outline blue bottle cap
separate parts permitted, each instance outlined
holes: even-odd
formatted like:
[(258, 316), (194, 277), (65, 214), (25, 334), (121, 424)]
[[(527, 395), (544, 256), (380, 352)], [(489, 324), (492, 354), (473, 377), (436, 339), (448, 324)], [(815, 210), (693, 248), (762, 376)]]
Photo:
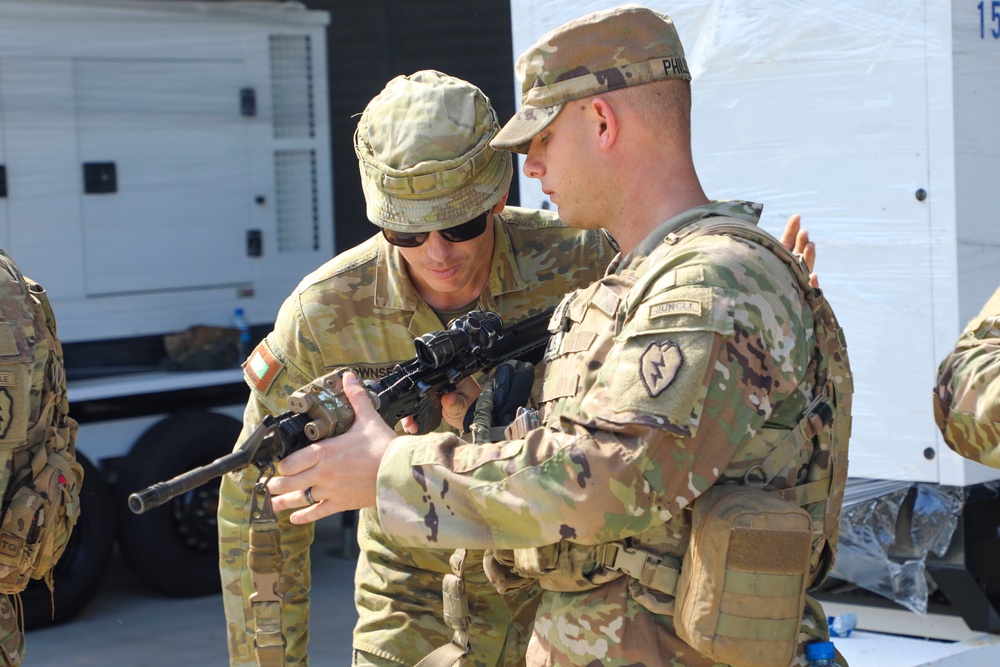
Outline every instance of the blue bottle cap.
[(835, 653), (834, 644), (828, 641), (824, 642), (811, 642), (806, 645), (807, 657), (809, 661), (825, 659), (835, 659)]

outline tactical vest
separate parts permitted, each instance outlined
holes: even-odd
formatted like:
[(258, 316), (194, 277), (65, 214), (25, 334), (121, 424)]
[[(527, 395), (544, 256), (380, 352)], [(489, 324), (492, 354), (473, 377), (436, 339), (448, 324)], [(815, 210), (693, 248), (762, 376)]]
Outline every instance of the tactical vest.
[(83, 477), (83, 468), (75, 459), (76, 422), (69, 416), (62, 348), (56, 335), (56, 324), (46, 293), (40, 285), (23, 277), (8, 256), (0, 250), (0, 270), (3, 283), (0, 304), (3, 317), (0, 325), (0, 491), (4, 495), (0, 523), (0, 593), (13, 594), (23, 591), (30, 579), (44, 579), (51, 591), (53, 568), (65, 549), (80, 512), (79, 495)]
[[(718, 483), (760, 489), (772, 497), (804, 509), (808, 516), (804, 521), (806, 531), (808, 570), (803, 583), (801, 571), (797, 578), (803, 595), (806, 587), (815, 587), (825, 578), (833, 564), (839, 534), (840, 512), (847, 475), (847, 450), (851, 427), (851, 402), (853, 386), (843, 333), (821, 290), (809, 287), (806, 265), (772, 237), (750, 223), (732, 218), (712, 217), (687, 225), (664, 239), (672, 247), (667, 257), (692, 240), (703, 236), (724, 234), (746, 239), (767, 248), (788, 265), (813, 316), (816, 341), (805, 376), (816, 378), (813, 399), (792, 429), (764, 425), (738, 452)], [(588, 590), (625, 575), (637, 580), (647, 591), (635, 599), (654, 613), (674, 615), (683, 554), (664, 554), (637, 547), (634, 538), (595, 546), (564, 542), (538, 549), (516, 550), (495, 555), (502, 564), (512, 566), (519, 575), (537, 579), (543, 589), (558, 591)], [(734, 637), (774, 633), (797, 636), (798, 622), (782, 627), (764, 620), (735, 619), (731, 631)], [(573, 307), (569, 296), (553, 317), (551, 328), (554, 341), (563, 337), (571, 342), (568, 320), (559, 316)], [(772, 575), (751, 575), (738, 582), (734, 576), (732, 585), (755, 590), (766, 585), (793, 586)], [(629, 288), (628, 297), (631, 302), (659, 277), (647, 274)], [(657, 544), (657, 528), (642, 534), (644, 544)], [(607, 315), (622, 320), (622, 312)], [(691, 505), (696, 509), (702, 496)]]
[[(765, 247), (788, 264), (814, 320), (816, 342), (806, 375), (816, 378), (813, 398), (793, 429), (764, 426), (741, 451), (741, 456), (724, 471), (728, 480), (737, 477), (739, 486), (760, 490), (767, 498), (767, 511), (804, 508), (808, 566), (806, 581), (789, 583), (769, 574), (731, 577), (724, 585), (736, 594), (769, 586), (773, 589), (816, 587), (832, 569), (839, 534), (840, 514), (847, 473), (853, 387), (843, 332), (821, 291), (808, 285), (808, 270), (803, 261), (751, 223), (731, 218), (713, 217), (690, 224), (666, 238), (674, 254), (682, 245), (707, 234), (727, 234), (746, 239)], [(674, 601), (682, 575), (680, 559), (634, 547), (629, 540), (590, 546), (565, 541), (545, 548), (487, 552), (486, 571), (499, 592), (526, 586), (525, 579), (536, 579), (544, 590), (571, 591), (591, 589), (625, 575), (634, 578), (652, 593), (637, 600), (655, 613), (674, 614)], [(429, 655), (418, 667), (440, 667), (463, 664), (469, 641), (470, 618), (461, 575), (465, 552), (459, 549), (452, 558), (453, 573), (444, 580), (445, 618), (456, 634), (452, 642)], [(800, 627), (779, 627), (775, 622), (737, 619), (729, 625), (713, 626), (714, 639), (733, 640), (738, 647), (752, 634), (770, 637), (791, 633), (793, 643)], [(572, 304), (573, 294), (562, 302), (551, 319), (552, 347), (574, 344), (566, 341), (569, 327), (565, 314)], [(524, 437), (525, 423), (537, 427), (537, 421), (518, 419), (507, 432), (510, 438)], [(658, 276), (645, 276), (648, 285)]]

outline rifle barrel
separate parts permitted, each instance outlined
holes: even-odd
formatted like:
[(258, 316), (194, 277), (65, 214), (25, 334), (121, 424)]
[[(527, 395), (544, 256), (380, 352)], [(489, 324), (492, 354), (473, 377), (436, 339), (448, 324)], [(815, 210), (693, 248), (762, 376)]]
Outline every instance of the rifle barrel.
[(164, 504), (175, 497), (193, 489), (225, 474), (239, 469), (248, 465), (246, 453), (240, 450), (221, 457), (208, 464), (184, 473), (164, 482), (159, 482), (142, 490), (132, 494), (128, 498), (128, 506), (133, 513), (140, 514)]

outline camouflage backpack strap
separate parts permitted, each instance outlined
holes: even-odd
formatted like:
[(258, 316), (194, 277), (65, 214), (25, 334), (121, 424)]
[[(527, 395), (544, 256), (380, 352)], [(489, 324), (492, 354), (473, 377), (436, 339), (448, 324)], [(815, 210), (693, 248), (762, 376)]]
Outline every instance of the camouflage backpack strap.
[(48, 355), (44, 378), (43, 393), (45, 400), (43, 407), (44, 416), (40, 417), (35, 427), (38, 431), (35, 442), (42, 442), (45, 438), (44, 432), (46, 424), (58, 430), (59, 438), (55, 445), (58, 450), (67, 450), (75, 456), (75, 445), (78, 423), (69, 416), (69, 411), (63, 350), (57, 334), (56, 320), (44, 288), (33, 280), (25, 278), (36, 312), (36, 320), (44, 322), (46, 334), (45, 339)]
[(415, 667), (460, 667), (466, 664), (466, 657), (470, 650), (470, 633), (471, 621), (464, 579), (464, 568), (467, 551), (463, 549), (457, 549), (450, 558), (452, 573), (444, 576), (442, 585), (444, 608), (444, 622), (456, 632), (450, 643), (436, 649), (420, 661)]
[(668, 237), (667, 242), (677, 246), (707, 234), (728, 234), (749, 240), (765, 247), (788, 265), (814, 318), (816, 348), (811, 362), (816, 368), (816, 386), (813, 399), (796, 425), (765, 459), (747, 472), (744, 482), (766, 489), (773, 479), (789, 466), (805, 446), (812, 445), (813, 451), (805, 483), (773, 492), (778, 495), (805, 508), (814, 519), (816, 536), (812, 566), (813, 582), (822, 581), (831, 566), (839, 535), (840, 513), (848, 470), (848, 443), (850, 435), (853, 386), (843, 331), (822, 291), (809, 285), (808, 269), (801, 257), (793, 254), (774, 238), (751, 223), (731, 218), (718, 217), (704, 219)]

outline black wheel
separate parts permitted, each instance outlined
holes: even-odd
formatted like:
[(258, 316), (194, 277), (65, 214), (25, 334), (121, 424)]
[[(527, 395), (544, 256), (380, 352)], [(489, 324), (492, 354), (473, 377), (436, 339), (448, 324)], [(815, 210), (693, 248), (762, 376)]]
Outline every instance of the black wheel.
[(33, 580), (21, 596), (24, 607), (25, 627), (30, 630), (65, 622), (77, 615), (96, 594), (103, 580), (110, 561), (115, 531), (115, 514), (110, 490), (95, 465), (78, 451), (77, 458), (84, 470), (84, 479), (81, 494), (81, 513), (65, 551), (54, 569), (54, 599), (44, 581)]
[(219, 482), (214, 481), (179, 496), (162, 506), (137, 516), (128, 509), (127, 498), (129, 494), (202, 465), (231, 452), (241, 430), (241, 423), (217, 412), (178, 413), (154, 425), (136, 443), (125, 460), (118, 484), (119, 543), (124, 561), (141, 581), (156, 591), (172, 596), (187, 597), (220, 592), (217, 521)]

